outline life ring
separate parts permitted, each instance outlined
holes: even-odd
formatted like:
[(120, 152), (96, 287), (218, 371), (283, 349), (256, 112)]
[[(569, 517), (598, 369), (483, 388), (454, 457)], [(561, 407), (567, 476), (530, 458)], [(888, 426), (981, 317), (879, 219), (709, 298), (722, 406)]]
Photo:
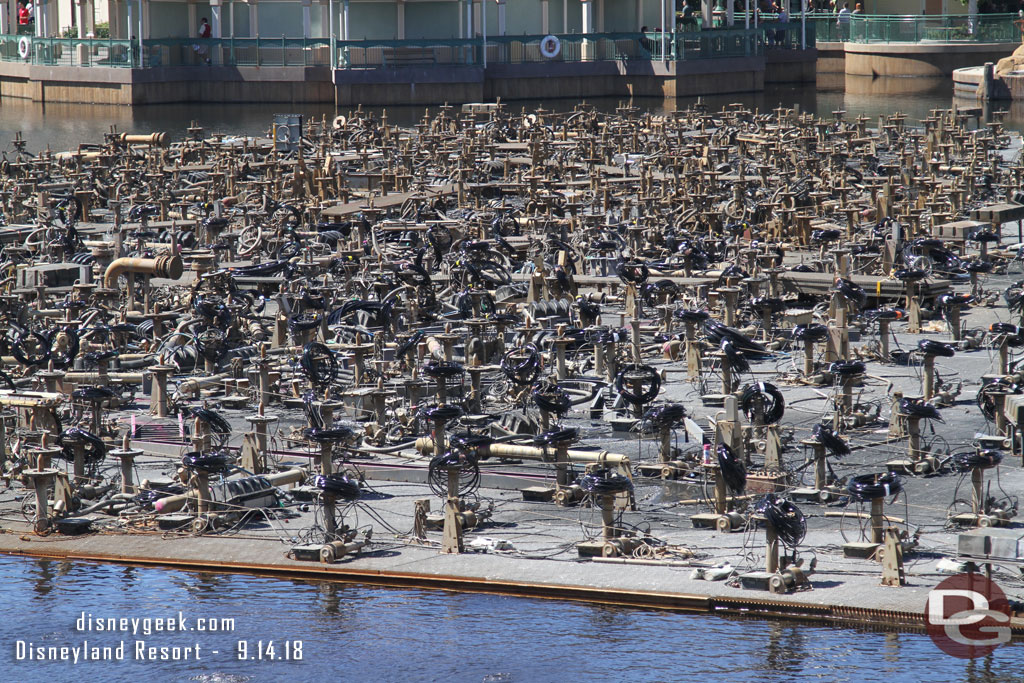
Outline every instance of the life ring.
[(26, 59), (30, 56), (31, 44), (29, 39), (27, 36), (23, 36), (19, 39), (18, 46), (18, 53), (21, 58)]
[(550, 59), (555, 58), (560, 52), (561, 45), (558, 37), (554, 35), (547, 35), (541, 40), (540, 47), (540, 51), (543, 57)]
[(346, 116), (340, 115), (335, 117), (332, 123), (333, 130), (341, 130), (345, 128), (347, 123)]

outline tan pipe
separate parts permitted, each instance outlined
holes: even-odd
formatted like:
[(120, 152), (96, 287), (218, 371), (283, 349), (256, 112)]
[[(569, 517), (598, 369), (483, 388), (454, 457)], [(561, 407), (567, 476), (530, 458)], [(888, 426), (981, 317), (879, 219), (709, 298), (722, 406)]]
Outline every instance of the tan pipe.
[[(484, 456), (524, 459), (541, 460), (553, 458), (553, 450), (536, 447), (511, 444), (496, 443), (480, 448)], [(569, 449), (567, 453), (570, 462), (596, 463), (629, 470), (630, 462), (628, 455), (599, 451)], [(431, 454), (433, 450), (433, 440), (429, 437), (422, 437), (416, 440), (415, 446), (417, 450), (424, 454)]]
[(144, 380), (144, 376), (142, 372), (113, 372), (103, 373), (83, 371), (67, 371), (62, 379), (70, 383), (78, 383), (93, 382), (113, 380), (131, 384), (142, 384)]
[[(179, 511), (189, 500), (198, 500), (197, 496), (191, 492), (157, 500), (154, 506), (157, 512), (163, 514)], [(291, 468), (284, 471), (263, 476), (274, 486), (280, 487), (289, 484), (295, 484), (303, 481), (306, 475), (304, 470), (297, 468)]]
[(121, 142), (125, 144), (145, 144), (154, 145), (162, 147), (167, 147), (169, 142), (169, 138), (166, 132), (157, 132), (159, 133), (141, 134), (134, 134), (122, 133), (120, 137)]
[(176, 391), (178, 396), (184, 396), (189, 395), (198, 396), (202, 388), (211, 385), (223, 382), (228, 379), (232, 378), (232, 374), (228, 372), (218, 374), (209, 376), (192, 378), (184, 381), (179, 384)]
[(179, 255), (164, 254), (155, 258), (139, 258), (123, 257), (112, 262), (107, 268), (104, 274), (104, 287), (112, 288), (118, 277), (124, 273), (142, 273), (170, 279), (179, 279), (184, 271), (184, 263)]

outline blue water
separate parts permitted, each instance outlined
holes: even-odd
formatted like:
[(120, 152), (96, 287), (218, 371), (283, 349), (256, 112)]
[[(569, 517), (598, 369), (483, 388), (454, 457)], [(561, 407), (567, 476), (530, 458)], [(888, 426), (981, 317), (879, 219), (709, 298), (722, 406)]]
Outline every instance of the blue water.
[[(972, 681), (980, 683), (1024, 680), (1024, 649), (1017, 643), (1001, 647), (990, 658), (967, 662), (943, 655), (925, 635), (881, 632), (771, 621), (605, 607), (597, 605), (472, 594), (378, 588), (364, 585), (280, 580), (258, 577), (0, 557), (4, 617), (0, 622), (0, 670), (7, 681), (227, 681), (472, 681), (476, 682), (571, 681)], [(83, 611), (94, 619), (185, 617), (187, 627), (197, 627), (200, 619), (235, 619), (231, 632), (143, 632), (110, 634), (75, 630)], [(100, 647), (125, 643), (125, 661), (17, 661), (17, 641), (33, 642), (36, 646), (81, 646), (83, 640)], [(152, 648), (200, 645), (199, 661), (150, 661), (134, 659), (136, 639)], [(272, 639), (277, 660), (259, 659)], [(238, 660), (241, 641), (252, 659)]]
[[(943, 655), (924, 634), (890, 633), (770, 621), (672, 613), (484, 595), (389, 589), (365, 586), (0, 557), (0, 584), (3, 598), (0, 625), (0, 670), (3, 681), (226, 681), (473, 681), (477, 682), (680, 681), (887, 681), (969, 681), (973, 683), (1024, 681), (1024, 650), (1018, 642), (1001, 648), (988, 658), (966, 662)], [(257, 134), (267, 129), (273, 113), (291, 108), (279, 106), (182, 106), (139, 109), (37, 104), (6, 100), (0, 103), (0, 150), (20, 130), (30, 140), (30, 149), (68, 150), (81, 141), (99, 141), (112, 124), (122, 131), (166, 130), (178, 140), (194, 118), (210, 132)], [(949, 83), (924, 84), (917, 94), (895, 98), (873, 82), (846, 93), (809, 88), (779, 88), (761, 95), (707, 98), (712, 109), (734, 101), (764, 109), (795, 104), (828, 117), (835, 108), (873, 117), (893, 111), (894, 101), (914, 120), (952, 104)], [(231, 632), (102, 633), (78, 631), (75, 624), (84, 613), (100, 619), (177, 618), (179, 611), (191, 628), (201, 619), (235, 619)], [(125, 661), (17, 661), (17, 641), (37, 647), (81, 647), (86, 640), (93, 646), (112, 648), (124, 641)], [(137, 639), (154, 648), (199, 647), (199, 660), (153, 661), (135, 659)], [(388, 109), (392, 121), (409, 124), (422, 114), (423, 108)], [(1024, 129), (1024, 114), (1010, 116), (1010, 128)], [(657, 101), (636, 104), (657, 111), (673, 105)], [(307, 108), (299, 113), (333, 116), (329, 108)], [(547, 103), (550, 108), (566, 109), (573, 103)], [(269, 641), (278, 660), (267, 659)], [(250, 658), (238, 659), (242, 647)]]
[[(113, 126), (120, 132), (139, 132), (166, 131), (173, 141), (183, 139), (191, 122), (196, 121), (206, 134), (266, 135), (275, 113), (300, 113), (308, 120), (324, 117), (330, 122), (336, 113), (332, 105), (242, 104), (187, 104), (146, 106), (133, 108), (104, 105), (43, 104), (3, 97), (0, 101), (0, 150), (11, 150), (10, 140), (19, 132), (32, 152), (76, 149), (80, 142), (100, 143)], [(712, 111), (736, 102), (766, 112), (780, 106), (793, 107), (826, 117), (836, 110), (846, 110), (851, 119), (863, 113), (875, 124), (878, 116), (899, 110), (907, 114), (911, 122), (917, 122), (933, 109), (949, 109), (952, 104), (952, 83), (944, 79), (914, 79), (914, 93), (894, 96), (891, 92), (893, 80), (902, 90), (908, 86), (909, 79), (888, 79), (842, 80), (835, 83), (822, 81), (817, 87), (783, 85), (770, 86), (765, 92), (699, 97)], [(601, 110), (611, 111), (623, 103), (656, 113), (688, 108), (699, 99), (694, 97), (674, 100), (639, 98), (632, 101), (614, 98), (595, 98), (587, 101)], [(394, 106), (385, 108), (390, 123), (406, 126), (413, 125), (422, 118), (427, 106)], [(539, 106), (556, 111), (571, 111), (577, 102), (567, 100), (515, 101), (507, 104), (510, 111), (531, 110)], [(1024, 113), (1011, 114), (1006, 124), (1013, 129), (1024, 129)], [(383, 110), (379, 107), (366, 107), (379, 117)], [(345, 106), (340, 113), (349, 113), (354, 107)]]

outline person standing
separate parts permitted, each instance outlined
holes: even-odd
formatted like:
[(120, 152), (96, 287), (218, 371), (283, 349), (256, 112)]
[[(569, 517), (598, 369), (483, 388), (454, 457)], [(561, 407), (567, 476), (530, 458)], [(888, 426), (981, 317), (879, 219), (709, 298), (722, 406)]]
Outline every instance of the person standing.
[(850, 20), (851, 14), (848, 2), (844, 2), (842, 9), (839, 11), (837, 19), (837, 24), (840, 30), (840, 39), (844, 41), (848, 40), (849, 36)]
[(788, 3), (788, 0), (783, 0), (783, 1), (779, 8), (777, 15), (777, 22), (779, 26), (776, 37), (776, 42), (779, 47), (785, 48), (786, 46), (787, 35), (786, 26), (789, 22), (789, 17), (786, 7)]

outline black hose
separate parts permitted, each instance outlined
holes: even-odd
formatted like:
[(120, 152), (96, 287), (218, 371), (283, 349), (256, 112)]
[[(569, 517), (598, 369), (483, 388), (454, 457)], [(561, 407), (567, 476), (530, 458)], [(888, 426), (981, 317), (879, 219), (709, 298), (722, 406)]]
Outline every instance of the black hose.
[(614, 496), (621, 493), (628, 493), (634, 490), (633, 482), (626, 476), (614, 473), (609, 468), (601, 468), (580, 475), (576, 482), (584, 492), (590, 496), (592, 503), (599, 508), (603, 508), (606, 496)]
[(449, 380), (458, 377), (462, 377), (465, 372), (464, 367), (461, 363), (454, 361), (438, 361), (432, 360), (425, 364), (422, 368), (423, 373), (434, 379), (442, 379)]
[[(649, 365), (633, 363), (625, 366), (617, 375), (615, 381), (615, 387), (619, 394), (627, 401), (635, 405), (641, 405), (652, 402), (657, 396), (661, 386), (661, 378), (656, 369)], [(648, 389), (633, 391), (632, 386), (632, 381), (640, 380), (641, 385), (649, 383)], [(629, 388), (626, 387), (628, 379)]]
[(933, 419), (943, 423), (944, 421), (936, 406), (930, 403), (927, 403), (920, 399), (904, 398), (899, 401), (899, 412), (906, 416), (924, 419)]
[(648, 409), (643, 415), (642, 420), (652, 425), (656, 430), (665, 427), (674, 427), (682, 423), (686, 416), (685, 408), (682, 404), (676, 403), (671, 403), (666, 405), (656, 406)]
[(918, 350), (927, 355), (946, 357), (953, 357), (955, 354), (955, 348), (951, 345), (933, 340), (925, 339), (918, 342)]
[(538, 408), (561, 417), (568, 413), (571, 407), (571, 400), (568, 394), (552, 381), (547, 380), (538, 383), (534, 385), (531, 391), (531, 397)]
[(448, 422), (462, 416), (463, 412), (461, 408), (455, 405), (438, 404), (438, 405), (423, 406), (419, 409), (420, 415), (429, 420)]
[(230, 424), (218, 413), (212, 410), (204, 408), (193, 407), (189, 409), (191, 416), (196, 418), (208, 425), (213, 436), (217, 437), (220, 446), (226, 445), (232, 431)]
[(674, 312), (674, 317), (685, 323), (702, 323), (709, 319), (710, 315), (707, 311), (683, 309), (679, 309)]
[(986, 449), (978, 451), (971, 451), (956, 453), (952, 455), (951, 465), (954, 470), (962, 473), (969, 472), (975, 469), (987, 469), (998, 466), (1002, 461), (1005, 455), (1002, 451), (995, 449)]
[(863, 362), (857, 361), (835, 361), (829, 365), (828, 372), (833, 375), (844, 377), (848, 377), (866, 373), (866, 366)]
[(234, 459), (227, 451), (218, 451), (206, 454), (196, 451), (185, 454), (182, 458), (182, 465), (188, 469), (214, 474), (226, 472), (234, 464)]
[(733, 371), (737, 373), (743, 373), (750, 371), (750, 366), (748, 361), (741, 350), (735, 344), (730, 338), (723, 338), (720, 345), (720, 349), (728, 360)]
[(820, 443), (829, 451), (834, 455), (840, 457), (847, 455), (851, 452), (848, 444), (829, 427), (823, 424), (819, 423), (812, 428), (812, 439)]
[(74, 445), (85, 445), (83, 453), (84, 459), (87, 463), (95, 463), (103, 460), (106, 454), (106, 446), (102, 439), (85, 430), (76, 427), (72, 427), (62, 431), (57, 441), (62, 447), (62, 457), (69, 462), (74, 461), (75, 455)]
[(717, 459), (720, 470), (725, 482), (729, 489), (738, 494), (744, 492), (746, 481), (746, 470), (744, 464), (729, 446), (723, 443), (718, 445), (717, 450)]
[(767, 493), (754, 503), (753, 508), (755, 512), (764, 516), (766, 520), (774, 529), (783, 546), (789, 549), (793, 549), (804, 541), (807, 529), (806, 520), (802, 512), (790, 501), (780, 497), (774, 493)]
[(747, 386), (741, 395), (739, 402), (739, 406), (749, 419), (753, 419), (755, 400), (762, 402), (763, 418), (767, 424), (778, 423), (782, 418), (785, 411), (785, 401), (782, 392), (773, 384), (761, 381)]
[(615, 271), (617, 275), (624, 283), (628, 284), (641, 285), (646, 282), (649, 277), (649, 268), (645, 263), (638, 261), (623, 261), (616, 264)]
[(528, 344), (521, 348), (512, 350), (505, 354), (501, 362), (501, 369), (508, 379), (518, 385), (527, 385), (533, 383), (541, 371), (541, 360), (539, 352), (534, 345)]
[(1021, 394), (1022, 388), (1008, 379), (1002, 377), (998, 377), (990, 381), (985, 382), (979, 390), (976, 397), (976, 401), (978, 406), (988, 420), (994, 420), (996, 416), (997, 406), (995, 394), (1005, 393), (1006, 394)]
[(317, 475), (313, 481), (313, 486), (326, 494), (339, 499), (347, 501), (353, 501), (360, 498), (361, 493), (358, 481), (353, 480), (341, 473), (335, 473), (327, 475)]
[(569, 428), (563, 429), (559, 428), (555, 428), (539, 434), (534, 437), (533, 442), (535, 445), (545, 447), (556, 446), (563, 443), (573, 441), (577, 439), (579, 434), (579, 430), (575, 428)]
[(836, 280), (835, 289), (840, 295), (859, 309), (866, 303), (867, 295), (864, 289), (852, 281), (844, 278), (840, 278)]
[(449, 494), (448, 486), (449, 480), (449, 469), (458, 468), (459, 478), (457, 496), (468, 496), (479, 488), (481, 478), (479, 464), (471, 451), (454, 448), (445, 453), (434, 456), (428, 466), (428, 485), (432, 492), (439, 497), (446, 498)]
[(339, 366), (336, 356), (326, 345), (316, 341), (305, 344), (300, 361), (300, 366), (304, 374), (313, 385), (321, 387), (328, 386), (336, 381), (339, 373)]
[(853, 477), (847, 485), (847, 489), (853, 498), (864, 501), (898, 495), (903, 489), (902, 481), (900, 477), (893, 473), (883, 473), (879, 474), (870, 474)]
[(801, 324), (794, 327), (792, 333), (792, 340), (801, 341), (816, 343), (824, 341), (828, 335), (828, 328), (824, 325), (813, 323), (809, 324)]
[(334, 425), (329, 428), (319, 427), (311, 427), (303, 430), (303, 435), (311, 441), (318, 443), (334, 443), (351, 440), (355, 435), (354, 429), (339, 425)]

